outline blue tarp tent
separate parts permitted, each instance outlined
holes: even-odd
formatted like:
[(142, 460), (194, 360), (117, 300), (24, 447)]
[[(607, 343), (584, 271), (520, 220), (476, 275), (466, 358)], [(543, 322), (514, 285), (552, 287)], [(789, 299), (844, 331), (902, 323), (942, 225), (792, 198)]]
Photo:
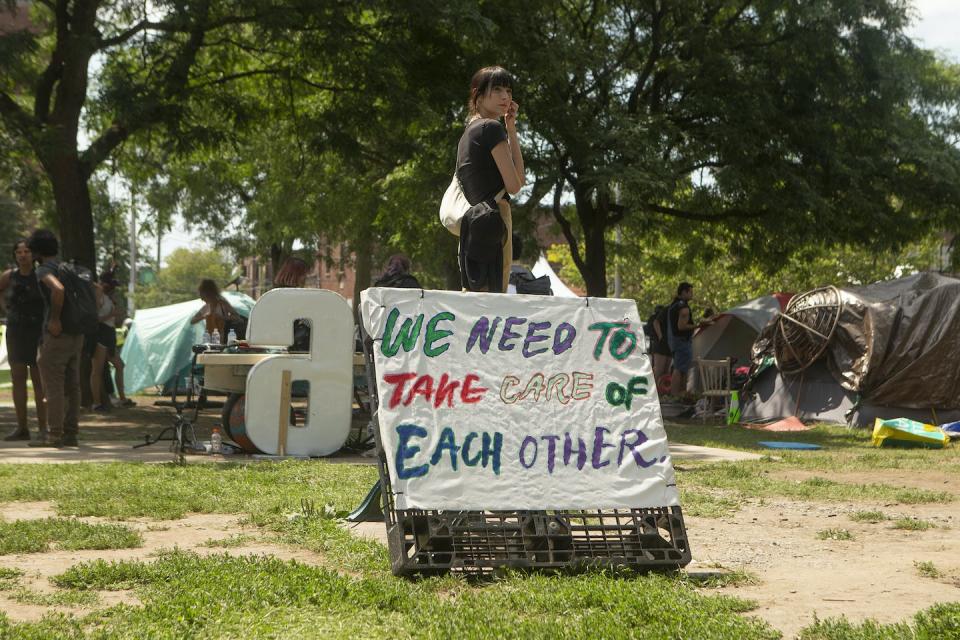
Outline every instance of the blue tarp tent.
[[(125, 363), (125, 385), (127, 393), (132, 393), (151, 386), (163, 385), (190, 364), (192, 356), (192, 345), (200, 341), (204, 327), (204, 323), (190, 324), (190, 319), (204, 305), (199, 298), (188, 302), (137, 311), (122, 349), (121, 356)], [(246, 317), (256, 302), (245, 294), (234, 292), (223, 292), (224, 296), (237, 312)]]

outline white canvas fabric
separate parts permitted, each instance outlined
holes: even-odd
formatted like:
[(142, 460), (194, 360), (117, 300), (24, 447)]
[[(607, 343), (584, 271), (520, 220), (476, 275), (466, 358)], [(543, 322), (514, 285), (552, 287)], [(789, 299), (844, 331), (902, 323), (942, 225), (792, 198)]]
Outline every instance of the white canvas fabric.
[(679, 499), (649, 358), (643, 351), (641, 322), (634, 301), (596, 298), (566, 299), (557, 297), (371, 288), (362, 293), (361, 308), (365, 329), (373, 337), (379, 399), (379, 427), (397, 509), (562, 509), (631, 508), (679, 505)]

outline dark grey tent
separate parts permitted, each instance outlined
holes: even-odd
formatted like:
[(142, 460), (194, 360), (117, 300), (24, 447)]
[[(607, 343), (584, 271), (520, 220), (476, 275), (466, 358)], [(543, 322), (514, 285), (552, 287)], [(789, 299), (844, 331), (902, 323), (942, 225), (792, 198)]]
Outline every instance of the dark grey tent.
[[(745, 420), (773, 419), (794, 415), (802, 419), (870, 425), (874, 418), (907, 417), (935, 424), (960, 419), (960, 294), (960, 279), (936, 273), (923, 273), (858, 288), (834, 290), (835, 307), (823, 302), (831, 297), (825, 294), (798, 296), (786, 311), (803, 319), (804, 296), (808, 299), (807, 319), (815, 317), (822, 324), (811, 331), (788, 319), (775, 320), (765, 328), (754, 345), (753, 378), (744, 397), (743, 416)], [(804, 338), (790, 345), (787, 333)]]

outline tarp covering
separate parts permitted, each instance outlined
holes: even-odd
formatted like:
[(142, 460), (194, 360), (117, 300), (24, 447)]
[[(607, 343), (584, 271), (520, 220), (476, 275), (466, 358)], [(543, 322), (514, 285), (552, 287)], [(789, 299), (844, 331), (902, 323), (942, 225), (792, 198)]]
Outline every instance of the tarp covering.
[[(951, 365), (960, 354), (960, 279), (940, 274), (927, 272), (863, 287), (840, 290), (843, 306), (837, 326), (824, 355), (828, 369), (844, 388), (878, 404), (912, 408), (960, 408), (960, 367)], [(755, 364), (773, 353), (769, 337), (776, 328), (772, 324), (760, 335), (754, 355)]]
[[(204, 323), (190, 324), (191, 317), (204, 306), (200, 298), (191, 301), (166, 306), (140, 310), (136, 312), (121, 353), (125, 366), (125, 385), (127, 393), (132, 393), (147, 387), (164, 384), (190, 363), (192, 356), (192, 345), (200, 341), (204, 328)], [(254, 304), (254, 300), (243, 293), (223, 292), (224, 296), (237, 312), (246, 318)]]
[(729, 357), (740, 365), (749, 365), (752, 347), (759, 333), (784, 308), (792, 295), (783, 293), (776, 293), (754, 299), (714, 316), (712, 323), (701, 327), (694, 335), (692, 345), (695, 358), (719, 360)]
[(860, 392), (864, 398), (883, 401), (886, 405), (921, 408), (926, 407), (960, 408), (960, 367), (955, 365), (960, 355), (960, 279), (935, 273), (921, 273), (915, 275), (844, 292), (844, 310), (841, 315), (836, 338), (829, 348), (828, 363), (845, 388)]
[(921, 273), (898, 279), (840, 291), (843, 306), (836, 329), (820, 359), (800, 374), (784, 376), (777, 370), (759, 372), (761, 364), (773, 354), (772, 338), (776, 323), (767, 326), (754, 344), (753, 360), (756, 371), (752, 389), (755, 393), (744, 412), (744, 418), (780, 417), (794, 413), (801, 417), (843, 421), (840, 416), (856, 409), (853, 423), (870, 424), (875, 417), (888, 418), (918, 416), (928, 420), (934, 412), (942, 419), (960, 410), (960, 368), (955, 364), (960, 354), (960, 279), (936, 273)]

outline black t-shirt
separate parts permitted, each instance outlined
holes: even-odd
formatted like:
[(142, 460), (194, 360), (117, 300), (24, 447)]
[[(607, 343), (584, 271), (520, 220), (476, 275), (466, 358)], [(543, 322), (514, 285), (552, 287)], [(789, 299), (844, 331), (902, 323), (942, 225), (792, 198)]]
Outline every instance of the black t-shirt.
[(44, 302), (35, 271), (26, 276), (21, 274), (18, 268), (11, 273), (10, 284), (7, 290), (7, 325), (12, 326), (39, 326), (43, 323), (44, 311)]
[[(671, 329), (675, 338), (686, 339), (690, 339), (693, 334), (693, 329), (688, 329), (682, 331), (678, 329), (678, 325), (681, 309), (686, 308), (689, 312), (689, 307), (687, 302), (681, 299), (677, 299), (670, 305), (668, 316)], [(688, 322), (692, 323), (692, 312), (688, 317)]]
[(498, 120), (478, 118), (467, 126), (458, 144), (457, 165), (456, 173), (460, 181), (465, 197), (472, 206), (484, 201), (490, 201), (505, 187), (501, 174), (492, 155), (492, 149), (502, 142), (507, 140), (506, 130)]

